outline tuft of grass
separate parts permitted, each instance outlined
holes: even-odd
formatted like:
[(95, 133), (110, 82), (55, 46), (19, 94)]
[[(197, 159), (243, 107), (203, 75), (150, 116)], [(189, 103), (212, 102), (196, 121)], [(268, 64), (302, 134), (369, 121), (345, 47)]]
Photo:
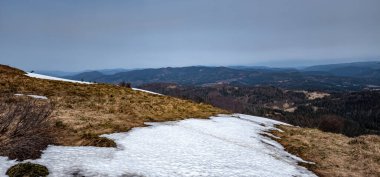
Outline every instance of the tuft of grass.
[(314, 172), (319, 176), (334, 177), (342, 176), (359, 177), (366, 176), (370, 177), (380, 176), (380, 136), (374, 135), (365, 135), (353, 138), (352, 138), (339, 134), (324, 132), (316, 129), (285, 126), (277, 127), (285, 131), (281, 132), (273, 130), (271, 133), (281, 138), (282, 139), (274, 139), (283, 145), (287, 151), (300, 157), (308, 161), (315, 162), (316, 164), (299, 163)]
[(37, 164), (35, 164), (28, 162), (26, 163), (20, 163), (13, 166), (8, 169), (6, 173), (9, 177), (45, 177), (50, 174), (49, 173), (48, 169), (44, 166)]
[(0, 73), (3, 74), (18, 74), (16, 75), (26, 74), (25, 72), (19, 69), (11, 67), (6, 65), (1, 65), (0, 63)]
[(66, 125), (60, 120), (56, 120), (55, 123), (55, 127), (57, 128), (61, 128), (62, 129), (66, 127)]
[(82, 135), (82, 138), (86, 140), (86, 143), (82, 145), (87, 146), (105, 147), (116, 147), (116, 143), (113, 141), (109, 139), (104, 137), (100, 137), (97, 135), (89, 133), (86, 133)]

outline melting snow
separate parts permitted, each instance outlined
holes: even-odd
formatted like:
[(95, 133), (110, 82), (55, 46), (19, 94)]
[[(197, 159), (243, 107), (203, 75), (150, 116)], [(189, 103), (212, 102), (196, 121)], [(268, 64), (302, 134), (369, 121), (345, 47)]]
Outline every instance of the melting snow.
[[(37, 99), (49, 99), (45, 96), (33, 95), (27, 95), (27, 96)], [(22, 96), (25, 94), (13, 94), (16, 96)]]
[(27, 95), (30, 97), (37, 99), (49, 99), (45, 96), (33, 95)]
[(10, 160), (6, 157), (0, 156), (0, 176), (5, 176), (6, 170), (10, 167), (17, 163), (15, 160)]
[(76, 83), (85, 84), (92, 84), (91, 82), (87, 82), (72, 80), (60, 78), (56, 77), (48, 76), (40, 74), (32, 73), (27, 73), (26, 75), (30, 77), (42, 79), (51, 80), (61, 81), (68, 82)]
[[(27, 73), (26, 75), (30, 77), (42, 79), (51, 80), (61, 81), (74, 83), (87, 84), (92, 84), (94, 83), (88, 82), (80, 81), (65, 79), (56, 77), (48, 76), (40, 74), (32, 73)], [(140, 91), (152, 94), (161, 95), (163, 95), (158, 93), (157, 93), (141, 89), (136, 88), (132, 88), (133, 90)]]
[[(258, 176), (316, 176), (303, 167), (296, 165), (301, 159), (286, 152), (280, 144), (261, 134), (267, 130), (274, 129), (274, 125), (283, 123), (264, 118), (239, 114), (232, 115), (221, 115), (207, 120), (199, 119), (189, 119), (177, 122), (151, 123), (151, 127), (135, 128), (129, 132), (103, 135), (116, 141), (118, 148), (80, 147), (50, 146), (44, 152), (41, 159), (30, 161), (47, 166), (50, 172), (50, 176), (70, 176), (74, 174), (88, 176), (108, 176), (112, 177), (133, 175), (152, 176), (156, 177), (165, 176), (213, 176), (218, 177), (245, 176), (249, 177)], [(16, 163), (0, 157), (0, 174), (4, 174), (6, 169)]]
[(140, 91), (152, 94), (161, 95), (163, 95), (155, 92), (153, 92), (149, 91), (137, 88), (132, 88), (133, 90)]

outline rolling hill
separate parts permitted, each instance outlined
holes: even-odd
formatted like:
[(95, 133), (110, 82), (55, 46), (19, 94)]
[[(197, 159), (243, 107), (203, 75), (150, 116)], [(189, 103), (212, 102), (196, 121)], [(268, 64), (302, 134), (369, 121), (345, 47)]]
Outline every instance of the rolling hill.
[(313, 92), (294, 90), (287, 90), (274, 87), (255, 86), (257, 87), (247, 86), (215, 85), (209, 86), (189, 86), (165, 83), (153, 83), (140, 86), (140, 88), (180, 98), (193, 100), (194, 101), (207, 103), (220, 108), (239, 113), (268, 117), (295, 125), (304, 127), (323, 128), (323, 124), (329, 116), (335, 115), (340, 123), (340, 126), (330, 125), (329, 131), (341, 133), (350, 136), (356, 136), (364, 134), (376, 134), (380, 135), (380, 102), (380, 91), (373, 90), (373, 91), (368, 90), (356, 92), (328, 93), (317, 91)]
[(380, 78), (380, 62), (379, 62), (373, 61), (375, 62), (364, 62), (344, 63), (338, 64), (322, 65), (318, 65), (305, 68), (304, 71), (314, 71), (327, 73), (336, 76), (350, 77), (359, 78), (371, 78), (376, 79)]
[(117, 73), (110, 75), (106, 75), (99, 72), (88, 72), (66, 77), (70, 79), (81, 80), (104, 83), (118, 83), (123, 81), (132, 83), (132, 85), (137, 86), (149, 83), (174, 83), (184, 85), (195, 85), (199, 86), (221, 84), (252, 86), (273, 86), (288, 89), (319, 90), (332, 92), (337, 91), (356, 91), (368, 88), (369, 85), (380, 85), (380, 70), (377, 68), (378, 62), (368, 62), (364, 63), (341, 64), (333, 65), (316, 66), (303, 69), (281, 68), (249, 67), (213, 67), (197, 66), (173, 68), (143, 69)]
[[(19, 107), (23, 110), (23, 107), (34, 105), (38, 108), (43, 105), (48, 108), (52, 107), (49, 123), (52, 127), (54, 134), (55, 144), (64, 145), (73, 145), (77, 146), (82, 145), (107, 146), (112, 145), (97, 135), (122, 131), (127, 131), (134, 127), (145, 126), (143, 122), (156, 121), (164, 121), (177, 120), (192, 117), (201, 117), (205, 118), (225, 111), (206, 104), (200, 104), (167, 96), (152, 94), (145, 92), (133, 90), (129, 88), (106, 84), (89, 84), (78, 82), (68, 82), (57, 80), (51, 80), (51, 77), (44, 77), (48, 79), (42, 79), (28, 76), (26, 72), (0, 64), (0, 74), (1, 114), (11, 114), (13, 109)], [(34, 95), (48, 98), (46, 99), (39, 99), (37, 104), (35, 100), (31, 100), (25, 95)], [(16, 109), (14, 113), (18, 112)]]

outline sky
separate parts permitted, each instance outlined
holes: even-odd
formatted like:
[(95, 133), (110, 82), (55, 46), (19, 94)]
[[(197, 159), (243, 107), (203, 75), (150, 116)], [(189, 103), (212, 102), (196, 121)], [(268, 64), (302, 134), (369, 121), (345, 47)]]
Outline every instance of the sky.
[(148, 68), (186, 66), (195, 65), (218, 66), (241, 65), (262, 65), (278, 67), (293, 67), (318, 64), (363, 61), (380, 61), (380, 0), (374, 0), (16, 0), (0, 0), (0, 63), (30, 70), (53, 70), (76, 71), (91, 69), (120, 68)]

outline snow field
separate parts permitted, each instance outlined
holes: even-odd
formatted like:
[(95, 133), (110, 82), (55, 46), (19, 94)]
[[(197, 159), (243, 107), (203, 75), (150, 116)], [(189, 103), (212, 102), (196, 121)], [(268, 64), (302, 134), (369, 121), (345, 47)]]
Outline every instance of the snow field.
[[(316, 176), (303, 167), (296, 165), (301, 159), (286, 152), (280, 144), (261, 134), (270, 129), (274, 129), (274, 125), (283, 123), (264, 118), (239, 114), (232, 115), (222, 115), (208, 119), (189, 119), (175, 122), (151, 123), (149, 127), (135, 128), (128, 132), (102, 135), (113, 140), (117, 143), (118, 148), (79, 147), (49, 146), (43, 153), (42, 158), (30, 162), (46, 165), (50, 172), (50, 176), (69, 176), (75, 173), (87, 176), (105, 176), (114, 177), (133, 174), (137, 175), (157, 177), (178, 176), (248, 177), (263, 176)], [(0, 158), (0, 174), (4, 174), (6, 169), (16, 162)]]

